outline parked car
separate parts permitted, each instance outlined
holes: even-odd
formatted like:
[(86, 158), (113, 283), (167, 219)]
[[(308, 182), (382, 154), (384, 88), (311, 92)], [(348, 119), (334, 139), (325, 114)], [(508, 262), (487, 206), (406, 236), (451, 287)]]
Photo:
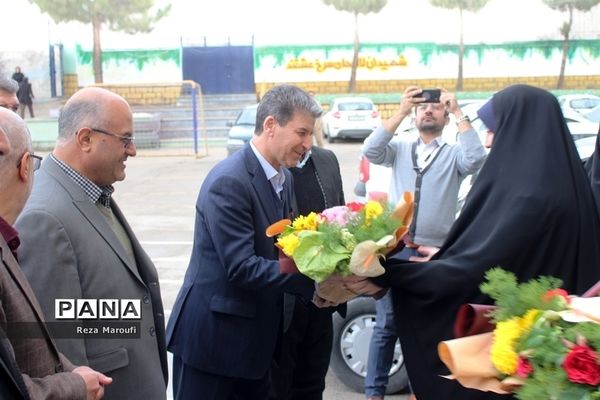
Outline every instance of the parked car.
[(572, 135), (574, 140), (576, 140), (588, 137), (596, 137), (598, 130), (598, 123), (590, 120), (583, 115), (577, 112), (567, 110), (563, 110), (563, 115), (567, 123), (569, 129)]
[(597, 137), (595, 136), (591, 137), (586, 137), (581, 139), (575, 140), (575, 144), (580, 157), (583, 160), (587, 160), (591, 156), (595, 149)]
[(593, 122), (597, 123), (600, 122), (600, 104), (587, 111), (583, 114), (586, 118)]
[(600, 97), (594, 95), (588, 94), (570, 94), (568, 95), (563, 95), (557, 96), (560, 105), (563, 110), (563, 112), (568, 111), (572, 111), (582, 113), (584, 113), (599, 105), (600, 105)]
[[(334, 333), (330, 367), (342, 383), (354, 391), (364, 393), (364, 380), (366, 376), (368, 355), (370, 342), (376, 317), (375, 308), (375, 300), (369, 297), (358, 297), (348, 302), (346, 317), (342, 318), (338, 313), (333, 313), (333, 323)], [(408, 378), (399, 341), (396, 342), (392, 364), (389, 374), (389, 379), (386, 391), (387, 394), (396, 393), (406, 388), (408, 384)]]
[(381, 122), (380, 115), (375, 105), (371, 99), (364, 97), (340, 97), (332, 100), (329, 110), (323, 117), (323, 133), (330, 143), (343, 138), (365, 139)]
[(227, 153), (230, 155), (239, 150), (247, 143), (250, 141), (254, 133), (256, 121), (256, 116), (258, 104), (247, 106), (241, 111), (233, 124), (229, 123), (230, 128), (227, 139)]

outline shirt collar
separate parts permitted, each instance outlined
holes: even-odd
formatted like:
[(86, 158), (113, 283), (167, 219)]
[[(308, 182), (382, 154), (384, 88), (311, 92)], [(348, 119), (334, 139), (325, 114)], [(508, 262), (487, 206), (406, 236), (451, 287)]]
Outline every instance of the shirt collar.
[(16, 255), (17, 249), (20, 244), (20, 240), (18, 236), (18, 232), (7, 222), (0, 216), (0, 233), (7, 244), (9, 248), (15, 257), (16, 259)]
[(420, 136), (417, 140), (417, 146), (422, 147), (420, 146), (427, 147), (441, 147), (445, 142), (441, 136), (439, 136), (434, 139), (427, 144), (425, 144), (421, 138)]
[(110, 208), (110, 200), (111, 196), (114, 191), (114, 187), (112, 185), (102, 186), (97, 185), (64, 162), (55, 157), (52, 153), (49, 157), (61, 168), (66, 175), (82, 189), (91, 201), (93, 203), (100, 201), (103, 206)]
[(278, 195), (283, 188), (283, 185), (285, 181), (285, 175), (282, 169), (276, 170), (262, 155), (255, 146), (251, 140), (250, 145), (253, 152), (257, 158), (267, 178), (270, 182)]

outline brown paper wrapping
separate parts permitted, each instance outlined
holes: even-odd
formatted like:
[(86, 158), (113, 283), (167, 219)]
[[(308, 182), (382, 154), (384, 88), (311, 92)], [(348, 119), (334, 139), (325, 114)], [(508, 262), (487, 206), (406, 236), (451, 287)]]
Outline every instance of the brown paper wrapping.
[(508, 382), (501, 382), (498, 378), (498, 373), (490, 362), (490, 352), (493, 336), (492, 332), (441, 342), (438, 346), (438, 353), (440, 358), (453, 374), (445, 378), (455, 379), (462, 385), (466, 387), (483, 391), (489, 391), (501, 394), (508, 394), (507, 387)]
[(322, 298), (331, 302), (338, 303), (343, 303), (349, 301), (349, 300), (358, 296), (359, 295), (345, 288), (342, 283), (336, 280), (325, 280), (319, 284), (318, 295)]

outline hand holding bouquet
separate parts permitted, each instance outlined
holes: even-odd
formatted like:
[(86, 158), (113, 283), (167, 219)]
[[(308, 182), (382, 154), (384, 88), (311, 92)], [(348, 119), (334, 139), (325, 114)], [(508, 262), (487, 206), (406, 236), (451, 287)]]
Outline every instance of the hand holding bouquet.
[(314, 213), (297, 217), (294, 221), (282, 220), (267, 229), (267, 236), (277, 236), (276, 246), (288, 257), (293, 260), (299, 272), (308, 276), (317, 282), (326, 285), (328, 289), (320, 288), (320, 295), (330, 301), (339, 303), (357, 295), (344, 289), (342, 281), (328, 278), (336, 275), (347, 276), (352, 274), (363, 277), (372, 277), (380, 275), (385, 271), (381, 265), (380, 258), (396, 247), (402, 236), (406, 233), (412, 217), (413, 201), (412, 193), (406, 192), (402, 200), (397, 206), (393, 206), (384, 201), (369, 201), (365, 204), (352, 203), (327, 209), (320, 214)]
[(490, 315), (496, 324), (493, 332), (442, 342), (438, 348), (439, 356), (452, 372), (452, 378), (457, 379), (465, 387), (500, 393), (515, 393), (520, 400), (566, 399), (600, 399), (600, 297), (581, 298), (568, 295), (560, 286), (560, 280), (550, 277), (542, 277), (519, 285), (514, 275), (496, 267), (486, 274), (487, 281), (480, 289), (495, 300), (496, 308)]

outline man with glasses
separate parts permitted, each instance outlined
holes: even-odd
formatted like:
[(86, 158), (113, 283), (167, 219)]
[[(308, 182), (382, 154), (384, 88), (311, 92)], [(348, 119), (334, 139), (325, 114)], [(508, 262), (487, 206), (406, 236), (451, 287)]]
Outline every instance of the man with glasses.
[[(463, 114), (454, 95), (442, 89), (436, 97), (418, 87), (413, 86), (406, 89), (397, 111), (365, 140), (362, 151), (371, 163), (392, 167), (392, 178), (390, 183), (389, 200), (394, 203), (400, 200), (404, 191), (415, 192), (414, 216), (405, 240), (407, 247), (395, 257), (419, 261), (418, 246), (423, 250), (441, 246), (456, 217), (458, 193), (462, 180), (468, 175), (477, 172), (485, 160), (486, 153), (468, 117)], [(370, 344), (365, 385), (365, 394), (369, 400), (381, 400), (384, 396), (392, 363), (397, 336), (392, 307), (391, 293), (387, 293), (384, 297), (376, 302), (377, 317)], [(400, 138), (392, 140), (401, 122), (412, 114), (414, 109), (414, 124), (420, 134), (416, 141)], [(443, 128), (450, 123), (449, 113), (454, 115), (457, 124), (458, 140), (453, 146), (442, 139)], [(410, 375), (410, 364), (407, 369)]]
[(17, 82), (12, 79), (0, 75), (0, 107), (6, 108), (11, 110), (16, 113), (19, 107), (19, 101), (17, 97), (17, 92), (19, 87)]
[[(45, 324), (42, 311), (17, 261), (24, 254), (19, 244), (19, 232), (12, 227), (16, 219), (23, 208), (32, 188), (33, 171), (39, 168), (41, 157), (33, 155), (30, 136), (24, 122), (13, 112), (0, 108), (0, 399), (98, 399), (102, 397), (105, 385), (110, 384), (111, 379), (87, 367), (76, 367), (59, 352)], [(24, 335), (22, 329), (29, 331), (33, 335)]]
[[(58, 120), (59, 135), (54, 151), (45, 159), (37, 173), (32, 195), (17, 223), (23, 233), (22, 242), (23, 250), (22, 265), (48, 317), (55, 319), (55, 299), (134, 299), (140, 302), (141, 319), (137, 321), (137, 337), (120, 336), (104, 338), (93, 333), (57, 340), (59, 348), (74, 362), (89, 365), (113, 378), (115, 383), (106, 389), (106, 399), (151, 400), (162, 400), (166, 398), (167, 368), (163, 307), (156, 268), (142, 248), (112, 196), (114, 182), (125, 180), (125, 164), (128, 158), (136, 156), (136, 147), (133, 139), (133, 117), (128, 103), (120, 96), (105, 89), (90, 87), (78, 91), (65, 103)], [(102, 321), (102, 326), (111, 326), (111, 321)]]

